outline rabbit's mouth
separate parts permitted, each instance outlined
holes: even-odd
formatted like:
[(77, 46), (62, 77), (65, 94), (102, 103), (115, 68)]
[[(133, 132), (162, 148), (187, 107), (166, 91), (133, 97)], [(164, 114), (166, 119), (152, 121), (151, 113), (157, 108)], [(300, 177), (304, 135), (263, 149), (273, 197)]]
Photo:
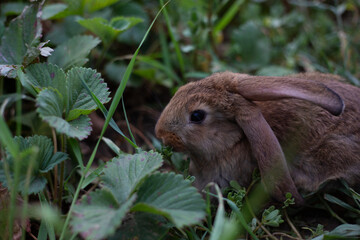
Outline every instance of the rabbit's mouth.
[(174, 151), (181, 152), (183, 152), (185, 149), (184, 144), (180, 137), (178, 137), (175, 133), (164, 131), (158, 131), (156, 135), (157, 135), (157, 137), (161, 139), (164, 145), (172, 147)]

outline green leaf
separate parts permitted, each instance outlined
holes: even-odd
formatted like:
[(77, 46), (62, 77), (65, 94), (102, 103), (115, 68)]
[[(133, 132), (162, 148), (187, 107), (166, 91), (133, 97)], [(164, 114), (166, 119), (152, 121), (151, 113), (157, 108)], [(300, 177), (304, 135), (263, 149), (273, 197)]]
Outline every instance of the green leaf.
[(91, 91), (100, 101), (102, 104), (106, 103), (110, 100), (109, 96), (109, 92), (106, 84), (99, 73), (92, 69), (88, 68), (72, 68), (67, 75), (67, 87), (69, 94), (68, 99), (69, 99), (67, 112), (68, 110), (69, 112), (66, 116), (66, 120), (70, 121), (77, 118), (81, 115), (86, 115), (97, 109), (97, 105), (92, 99), (92, 97), (88, 94), (86, 89), (82, 86), (81, 78), (84, 80)]
[(233, 219), (230, 219), (226, 218), (225, 213), (224, 202), (223, 197), (220, 189), (216, 184), (215, 187), (219, 201), (219, 203), (215, 218), (214, 225), (211, 233), (210, 240), (215, 240), (219, 239), (226, 240), (230, 240), (237, 239), (237, 236), (239, 233), (238, 223)]
[(83, 14), (84, 6), (84, 1), (82, 0), (64, 0), (67, 6), (64, 10), (59, 12), (55, 15), (51, 16), (51, 19), (62, 19), (72, 15), (81, 15)]
[(17, 157), (17, 156), (19, 152), (19, 147), (15, 141), (14, 142), (13, 137), (9, 128), (4, 119), (2, 113), (0, 116), (0, 133), (1, 131), (0, 138), (0, 142), (4, 148), (5, 146), (12, 156)]
[(352, 224), (342, 224), (330, 232), (319, 236), (315, 238), (312, 239), (315, 240), (331, 240), (350, 239), (359, 239), (360, 235), (360, 225)]
[(122, 34), (118, 36), (117, 40), (124, 43), (131, 45), (140, 43), (145, 35), (149, 25), (151, 24), (150, 18), (147, 12), (143, 6), (144, 5), (135, 1), (130, 1), (128, 2), (121, 2), (113, 6), (113, 11), (116, 16), (137, 17), (144, 19), (142, 23), (138, 24)]
[(114, 18), (109, 22), (105, 19), (98, 17), (90, 19), (84, 19), (78, 20), (79, 24), (86, 28), (95, 34), (101, 39), (105, 46), (107, 46), (121, 33), (125, 31), (140, 22), (142, 22), (142, 19), (134, 17), (121, 17), (123, 16)]
[(104, 175), (100, 177), (104, 184), (104, 186), (111, 190), (115, 197), (119, 203), (126, 201), (137, 186), (142, 180), (157, 169), (162, 165), (162, 159), (161, 155), (155, 152), (149, 151), (151, 152), (142, 152), (137, 154), (131, 155), (123, 155), (113, 159), (111, 162), (107, 163), (104, 169)]
[(39, 113), (40, 117), (46, 120), (45, 118), (50, 117), (57, 117), (61, 118), (63, 113), (64, 107), (64, 98), (62, 94), (56, 89), (52, 88), (48, 88), (43, 90), (38, 94), (37, 100), (36, 98), (37, 104), (37, 112)]
[(8, 2), (10, 3), (5, 3), (1, 5), (1, 15), (7, 16), (12, 15), (17, 15), (21, 14), (21, 13), (24, 9), (26, 7), (26, 3), (16, 2)]
[(113, 4), (119, 1), (120, 0), (84, 0), (84, 7), (87, 11), (92, 12), (94, 12), (100, 10)]
[(106, 165), (102, 163), (100, 166), (96, 166), (96, 168), (89, 171), (89, 173), (84, 180), (82, 186), (81, 186), (83, 190), (85, 188), (96, 179), (100, 177), (101, 173), (102, 173), (105, 166)]
[(19, 70), (19, 77), (24, 87), (37, 97), (37, 111), (42, 119), (48, 123), (60, 133), (64, 133), (70, 137), (75, 137), (81, 140), (88, 136), (91, 132), (90, 121), (88, 117), (84, 116), (97, 109), (97, 105), (84, 87), (82, 81), (84, 81), (92, 92), (99, 100), (103, 104), (109, 101), (109, 93), (106, 84), (98, 73), (92, 69), (74, 67), (66, 74), (57, 65), (42, 63), (32, 65), (27, 68), (25, 73)]
[(259, 25), (254, 22), (250, 21), (242, 25), (239, 29), (234, 31), (232, 35), (232, 48), (231, 52), (235, 55), (240, 55), (242, 61), (241, 63), (244, 69), (249, 70), (255, 69), (269, 64), (271, 56), (271, 45), (270, 41), (262, 32)]
[(81, 200), (80, 204), (75, 205), (74, 207), (71, 224), (73, 231), (79, 233), (86, 239), (102, 239), (114, 233), (116, 229), (121, 223), (126, 214), (133, 203), (135, 199), (135, 196), (129, 199), (120, 206), (111, 192), (105, 189), (101, 189), (84, 196)]
[(278, 227), (278, 226), (285, 221), (282, 220), (282, 216), (280, 215), (280, 211), (273, 206), (272, 206), (263, 211), (262, 218), (262, 224), (274, 227)]
[(331, 202), (340, 206), (353, 212), (357, 214), (360, 214), (360, 210), (353, 207), (347, 203), (341, 200), (340, 199), (329, 194), (325, 194), (324, 197), (327, 201)]
[(67, 135), (67, 136), (76, 138), (80, 140), (84, 139), (89, 135), (91, 131), (91, 127), (90, 118), (83, 115), (71, 121), (67, 121), (61, 117), (65, 108), (64, 104), (64, 100), (62, 94), (55, 89), (51, 88), (47, 88), (40, 92), (37, 98), (37, 104), (38, 106), (37, 111), (42, 119), (48, 123), (51, 127), (55, 128), (58, 133), (62, 133)]
[(212, 33), (213, 31), (213, 36), (216, 38), (220, 31), (221, 31), (228, 25), (238, 12), (241, 6), (245, 1), (243, 0), (237, 0), (235, 1), (234, 1), (222, 18), (220, 18), (220, 19), (213, 28)]
[(52, 64), (42, 63), (37, 64), (33, 64), (26, 68), (26, 74), (22, 70), (18, 75), (20, 80), (22, 84), (27, 90), (35, 95), (45, 88), (50, 87), (57, 89), (61, 93), (66, 93), (65, 85), (66, 81), (66, 76), (63, 70), (57, 66)]
[(40, 51), (38, 48), (39, 40), (41, 36), (42, 28), (38, 12), (40, 7), (40, 4), (32, 4), (24, 9), (21, 15), (11, 21), (8, 27), (6, 28), (2, 37), (0, 49), (0, 76), (5, 76), (13, 78), (17, 75), (15, 70), (24, 63), (29, 63), (40, 55)]
[(45, 20), (49, 19), (56, 18), (56, 14), (57, 15), (65, 10), (68, 6), (66, 4), (60, 3), (56, 3), (54, 4), (50, 4), (46, 5), (43, 9), (42, 19)]
[(50, 87), (57, 90), (59, 94), (52, 93), (52, 100), (57, 99), (58, 102), (49, 101), (44, 98), (44, 102), (48, 102), (48, 105), (54, 106), (58, 105), (58, 109), (56, 116), (61, 117), (65, 107), (65, 117), (68, 122), (77, 118), (81, 115), (86, 115), (97, 109), (97, 105), (87, 93), (87, 90), (83, 87), (81, 79), (83, 79), (89, 88), (103, 104), (109, 101), (109, 94), (107, 86), (101, 77), (102, 76), (93, 69), (85, 68), (73, 68), (65, 75), (64, 71), (57, 66), (52, 64), (40, 63), (38, 64), (34, 64), (26, 68), (26, 73), (20, 73), (19, 76), (24, 87), (31, 91), (35, 90), (37, 92)]
[(119, 147), (110, 139), (105, 137), (102, 138), (102, 139), (106, 144), (115, 154), (119, 156), (119, 155), (123, 154), (123, 153)]
[(100, 42), (100, 40), (89, 35), (85, 35), (81, 36), (80, 35), (72, 38), (60, 45), (55, 48), (53, 54), (48, 58), (48, 62), (55, 64), (61, 68), (65, 70), (69, 69), (74, 66), (82, 66), (88, 61), (87, 56), (93, 48), (95, 48)]
[[(61, 152), (53, 153), (54, 149), (52, 141), (48, 137), (35, 135), (35, 136), (25, 138), (21, 137), (15, 137), (14, 139), (15, 143), (19, 146), (19, 151), (24, 152), (30, 148), (37, 147), (37, 153), (36, 157), (35, 162), (32, 166), (32, 175), (29, 188), (29, 193), (36, 193), (42, 191), (46, 184), (46, 180), (41, 174), (47, 172), (54, 168), (54, 166), (60, 163), (68, 158), (68, 154)], [(21, 159), (21, 164), (20, 179), (19, 190), (24, 191), (25, 180), (26, 176), (30, 163), (31, 158), (27, 155)], [(10, 175), (14, 175), (14, 157), (6, 150), (6, 163), (9, 165)], [(1, 181), (6, 185), (6, 179), (0, 176)], [(0, 166), (0, 172), (3, 171), (3, 161)]]
[(138, 197), (135, 205), (132, 209), (132, 211), (139, 211), (148, 212), (161, 215), (171, 220), (176, 226), (180, 228), (184, 226), (187, 226), (198, 223), (205, 217), (205, 203), (201, 195), (197, 192), (196, 188), (192, 187), (188, 180), (184, 180), (182, 175), (176, 175), (173, 173), (157, 173), (148, 177), (141, 186), (137, 193)]
[(115, 234), (109, 238), (109, 240), (130, 239), (153, 240), (163, 239), (163, 236), (167, 233), (169, 228), (167, 225), (167, 221), (162, 217), (158, 215), (141, 212), (135, 212), (126, 220), (126, 224), (124, 224), (119, 228)]

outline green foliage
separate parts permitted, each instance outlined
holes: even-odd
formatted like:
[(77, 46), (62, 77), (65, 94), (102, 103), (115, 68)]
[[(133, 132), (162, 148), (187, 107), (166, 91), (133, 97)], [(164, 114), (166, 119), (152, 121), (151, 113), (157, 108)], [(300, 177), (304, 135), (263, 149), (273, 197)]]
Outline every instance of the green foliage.
[(67, 70), (75, 66), (83, 66), (88, 60), (86, 57), (94, 47), (95, 47), (99, 44), (100, 40), (91, 36), (87, 36), (83, 35), (84, 36), (76, 36), (63, 43), (59, 45), (55, 48), (55, 52), (49, 57), (49, 63), (55, 64), (61, 68)]
[[(80, 203), (74, 207), (74, 212), (71, 224), (75, 232), (80, 232), (82, 236), (88, 239), (101, 239), (114, 233), (117, 227), (119, 227), (127, 212), (132, 211), (137, 211), (155, 214), (165, 217), (174, 223), (178, 227), (199, 223), (204, 216), (204, 209), (205, 205), (199, 193), (180, 175), (176, 175), (172, 173), (152, 173), (161, 166), (162, 160), (161, 155), (153, 152), (142, 152), (132, 155), (122, 155), (114, 159), (105, 166), (101, 180), (103, 184), (102, 188), (83, 197)], [(124, 231), (132, 231), (131, 226), (123, 226)], [(154, 215), (139, 215), (149, 217)], [(163, 227), (158, 230), (164, 232)], [(136, 218), (135, 223), (140, 220)], [(140, 233), (144, 229), (139, 229)]]
[(360, 236), (360, 225), (350, 224), (344, 224), (340, 225), (331, 231), (327, 233), (325, 233), (315, 238), (312, 239), (314, 240), (321, 240), (340, 239), (358, 239)]
[(0, 53), (0, 76), (5, 76), (15, 78), (16, 74), (14, 70), (23, 64), (26, 65), (32, 62), (37, 57), (40, 55), (40, 51), (43, 45), (39, 44), (41, 35), (42, 27), (38, 14), (39, 8), (39, 4), (34, 4), (25, 8), (21, 15), (11, 21), (9, 25), (5, 30), (1, 40)]
[(246, 190), (245, 188), (240, 186), (236, 181), (231, 181), (230, 184), (230, 188), (226, 189), (227, 194), (227, 198), (236, 204), (236, 206), (240, 209), (242, 208), (245, 196), (246, 196)]
[(239, 29), (234, 31), (232, 38), (233, 43), (232, 45), (231, 54), (240, 55), (242, 58), (241, 64), (243, 65), (242, 69), (243, 68), (250, 70), (257, 69), (270, 63), (271, 55), (271, 43), (269, 39), (261, 32), (260, 27), (257, 23), (249, 21), (242, 25)]
[(132, 210), (143, 211), (161, 215), (168, 218), (179, 228), (198, 223), (204, 218), (205, 214), (204, 212), (205, 206), (204, 202), (200, 195), (195, 188), (190, 185), (190, 181), (184, 180), (182, 175), (176, 175), (173, 173), (156, 173), (158, 174), (151, 175), (139, 188), (137, 201)]
[(278, 227), (281, 223), (285, 222), (282, 219), (281, 215), (279, 213), (281, 212), (273, 206), (272, 206), (263, 211), (261, 223), (265, 225), (273, 227)]
[(81, 204), (75, 206), (74, 211), (74, 215), (73, 220), (71, 224), (75, 232), (79, 232), (84, 237), (87, 239), (101, 239), (114, 233), (116, 229), (121, 223), (122, 221), (135, 199), (135, 195), (124, 202), (120, 205), (116, 200), (111, 192), (105, 189), (92, 192), (87, 196), (82, 197)]
[(104, 174), (101, 178), (104, 184), (104, 186), (112, 191), (116, 197), (117, 201), (121, 204), (123, 202), (138, 188), (138, 184), (146, 177), (162, 165), (162, 159), (160, 155), (155, 153), (149, 152), (151, 153), (145, 152), (139, 154), (131, 155), (122, 155), (116, 158), (111, 162), (106, 165), (104, 170)]
[[(9, 168), (10, 177), (13, 178), (15, 169), (15, 161), (19, 161), (21, 165), (20, 168), (20, 182), (18, 190), (24, 194), (37, 193), (43, 190), (47, 181), (46, 180), (43, 175), (51, 170), (58, 164), (69, 158), (67, 154), (62, 152), (53, 152), (54, 148), (51, 139), (44, 136), (35, 136), (26, 138), (20, 137), (15, 137), (14, 139), (19, 148), (20, 153), (26, 153), (21, 155), (20, 160), (15, 160), (15, 157), (7, 151), (5, 157), (1, 163), (0, 168), (0, 181), (4, 186), (8, 186), (8, 180), (5, 172), (5, 168)], [(27, 185), (25, 177), (30, 176), (28, 189), (27, 192), (25, 186)], [(33, 149), (33, 151), (29, 152), (27, 151)]]
[(126, 224), (123, 224), (113, 236), (108, 239), (114, 240), (123, 239), (134, 239), (149, 240), (162, 239), (169, 230), (168, 226), (166, 226), (167, 222), (162, 216), (156, 215), (144, 212), (135, 212), (126, 220)]
[(123, 17), (122, 16), (118, 17), (112, 18), (110, 22), (105, 19), (99, 17), (90, 19), (82, 19), (77, 21), (86, 28), (98, 36), (102, 41), (105, 46), (109, 46), (116, 38), (118, 35), (131, 28), (135, 25), (142, 21), (142, 19), (134, 17)]
[(39, 92), (36, 101), (38, 106), (37, 111), (42, 119), (59, 132), (79, 139), (83, 139), (89, 135), (91, 131), (90, 120), (86, 115), (97, 109), (97, 105), (87, 93), (86, 89), (83, 87), (81, 79), (85, 81), (87, 85), (103, 104), (109, 101), (109, 93), (104, 82), (95, 70), (75, 67), (70, 70), (65, 74), (64, 71), (55, 65), (49, 64), (41, 63), (39, 64), (34, 64), (28, 67), (25, 74), (24, 72), (19, 74), (20, 79), (24, 86), (31, 92)]

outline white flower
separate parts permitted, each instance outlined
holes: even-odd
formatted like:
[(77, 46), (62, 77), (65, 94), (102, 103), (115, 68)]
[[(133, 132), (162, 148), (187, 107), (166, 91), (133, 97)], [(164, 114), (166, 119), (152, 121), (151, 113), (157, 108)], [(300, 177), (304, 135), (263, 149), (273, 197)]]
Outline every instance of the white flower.
[(47, 57), (51, 55), (51, 52), (55, 51), (51, 48), (49, 47), (42, 47), (44, 48), (40, 48), (40, 54), (45, 57)]

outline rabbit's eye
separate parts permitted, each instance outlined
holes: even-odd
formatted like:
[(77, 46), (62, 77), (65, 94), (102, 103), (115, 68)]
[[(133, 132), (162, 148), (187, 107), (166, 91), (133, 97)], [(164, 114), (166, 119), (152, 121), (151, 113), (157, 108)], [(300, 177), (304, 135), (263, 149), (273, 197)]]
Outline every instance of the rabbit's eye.
[(202, 110), (196, 110), (192, 112), (190, 117), (190, 121), (193, 123), (200, 123), (204, 120), (206, 116), (206, 112)]

